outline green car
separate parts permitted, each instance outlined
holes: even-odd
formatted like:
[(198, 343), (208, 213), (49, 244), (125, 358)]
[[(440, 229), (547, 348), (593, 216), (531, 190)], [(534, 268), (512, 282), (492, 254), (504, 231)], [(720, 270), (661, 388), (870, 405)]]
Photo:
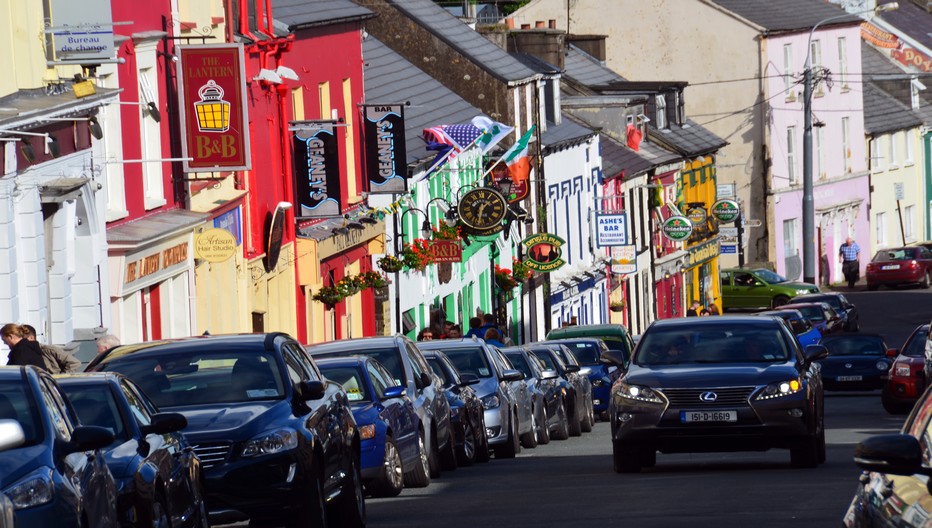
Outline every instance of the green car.
[(792, 282), (770, 270), (762, 268), (758, 269), (748, 269), (734, 268), (721, 271), (721, 284), (723, 304), (723, 309), (770, 309), (786, 304), (795, 296), (804, 294), (820, 292), (819, 287), (815, 285), (801, 282)]

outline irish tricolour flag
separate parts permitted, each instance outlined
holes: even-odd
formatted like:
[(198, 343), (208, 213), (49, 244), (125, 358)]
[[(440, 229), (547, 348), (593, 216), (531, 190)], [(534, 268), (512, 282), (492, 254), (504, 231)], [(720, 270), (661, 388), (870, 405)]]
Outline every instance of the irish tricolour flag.
[(514, 183), (525, 182), (529, 177), (531, 166), (528, 151), (529, 153), (528, 145), (530, 140), (533, 136), (536, 126), (532, 126), (518, 141), (503, 154), (501, 160), (505, 162), (508, 168), (508, 174)]

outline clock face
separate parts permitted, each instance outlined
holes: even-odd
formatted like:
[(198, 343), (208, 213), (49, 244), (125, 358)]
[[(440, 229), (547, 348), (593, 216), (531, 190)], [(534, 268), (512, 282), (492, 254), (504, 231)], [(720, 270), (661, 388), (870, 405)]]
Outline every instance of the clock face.
[(496, 190), (488, 188), (477, 188), (466, 193), (460, 200), (458, 207), (460, 219), (465, 226), (477, 231), (499, 231), (507, 212), (507, 205), (504, 196)]

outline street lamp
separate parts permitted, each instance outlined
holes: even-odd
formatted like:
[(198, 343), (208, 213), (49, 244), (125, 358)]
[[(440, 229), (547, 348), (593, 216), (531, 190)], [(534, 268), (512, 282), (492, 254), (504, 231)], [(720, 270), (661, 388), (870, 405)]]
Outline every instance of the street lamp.
[(812, 88), (811, 50), (813, 36), (816, 30), (825, 23), (855, 15), (893, 11), (899, 8), (897, 1), (879, 5), (872, 9), (830, 17), (820, 21), (814, 25), (809, 34), (807, 45), (807, 53), (804, 65), (804, 102), (803, 183), (803, 279), (806, 283), (815, 283), (815, 246), (814, 213), (812, 160), (812, 127), (811, 110)]

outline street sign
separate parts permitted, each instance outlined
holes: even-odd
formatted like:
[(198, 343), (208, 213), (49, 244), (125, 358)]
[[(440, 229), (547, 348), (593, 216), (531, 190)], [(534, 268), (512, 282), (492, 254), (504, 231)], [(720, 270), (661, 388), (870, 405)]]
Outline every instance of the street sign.
[(749, 219), (745, 221), (745, 226), (751, 228), (757, 228), (762, 226), (762, 221), (758, 219)]
[(904, 185), (902, 182), (895, 182), (894, 187), (895, 199), (899, 201), (900, 200), (905, 200)]
[(736, 196), (734, 183), (720, 183), (716, 185), (716, 200), (727, 199), (734, 199)]
[(720, 254), (737, 254), (737, 245), (724, 245), (724, 244), (720, 246)]

